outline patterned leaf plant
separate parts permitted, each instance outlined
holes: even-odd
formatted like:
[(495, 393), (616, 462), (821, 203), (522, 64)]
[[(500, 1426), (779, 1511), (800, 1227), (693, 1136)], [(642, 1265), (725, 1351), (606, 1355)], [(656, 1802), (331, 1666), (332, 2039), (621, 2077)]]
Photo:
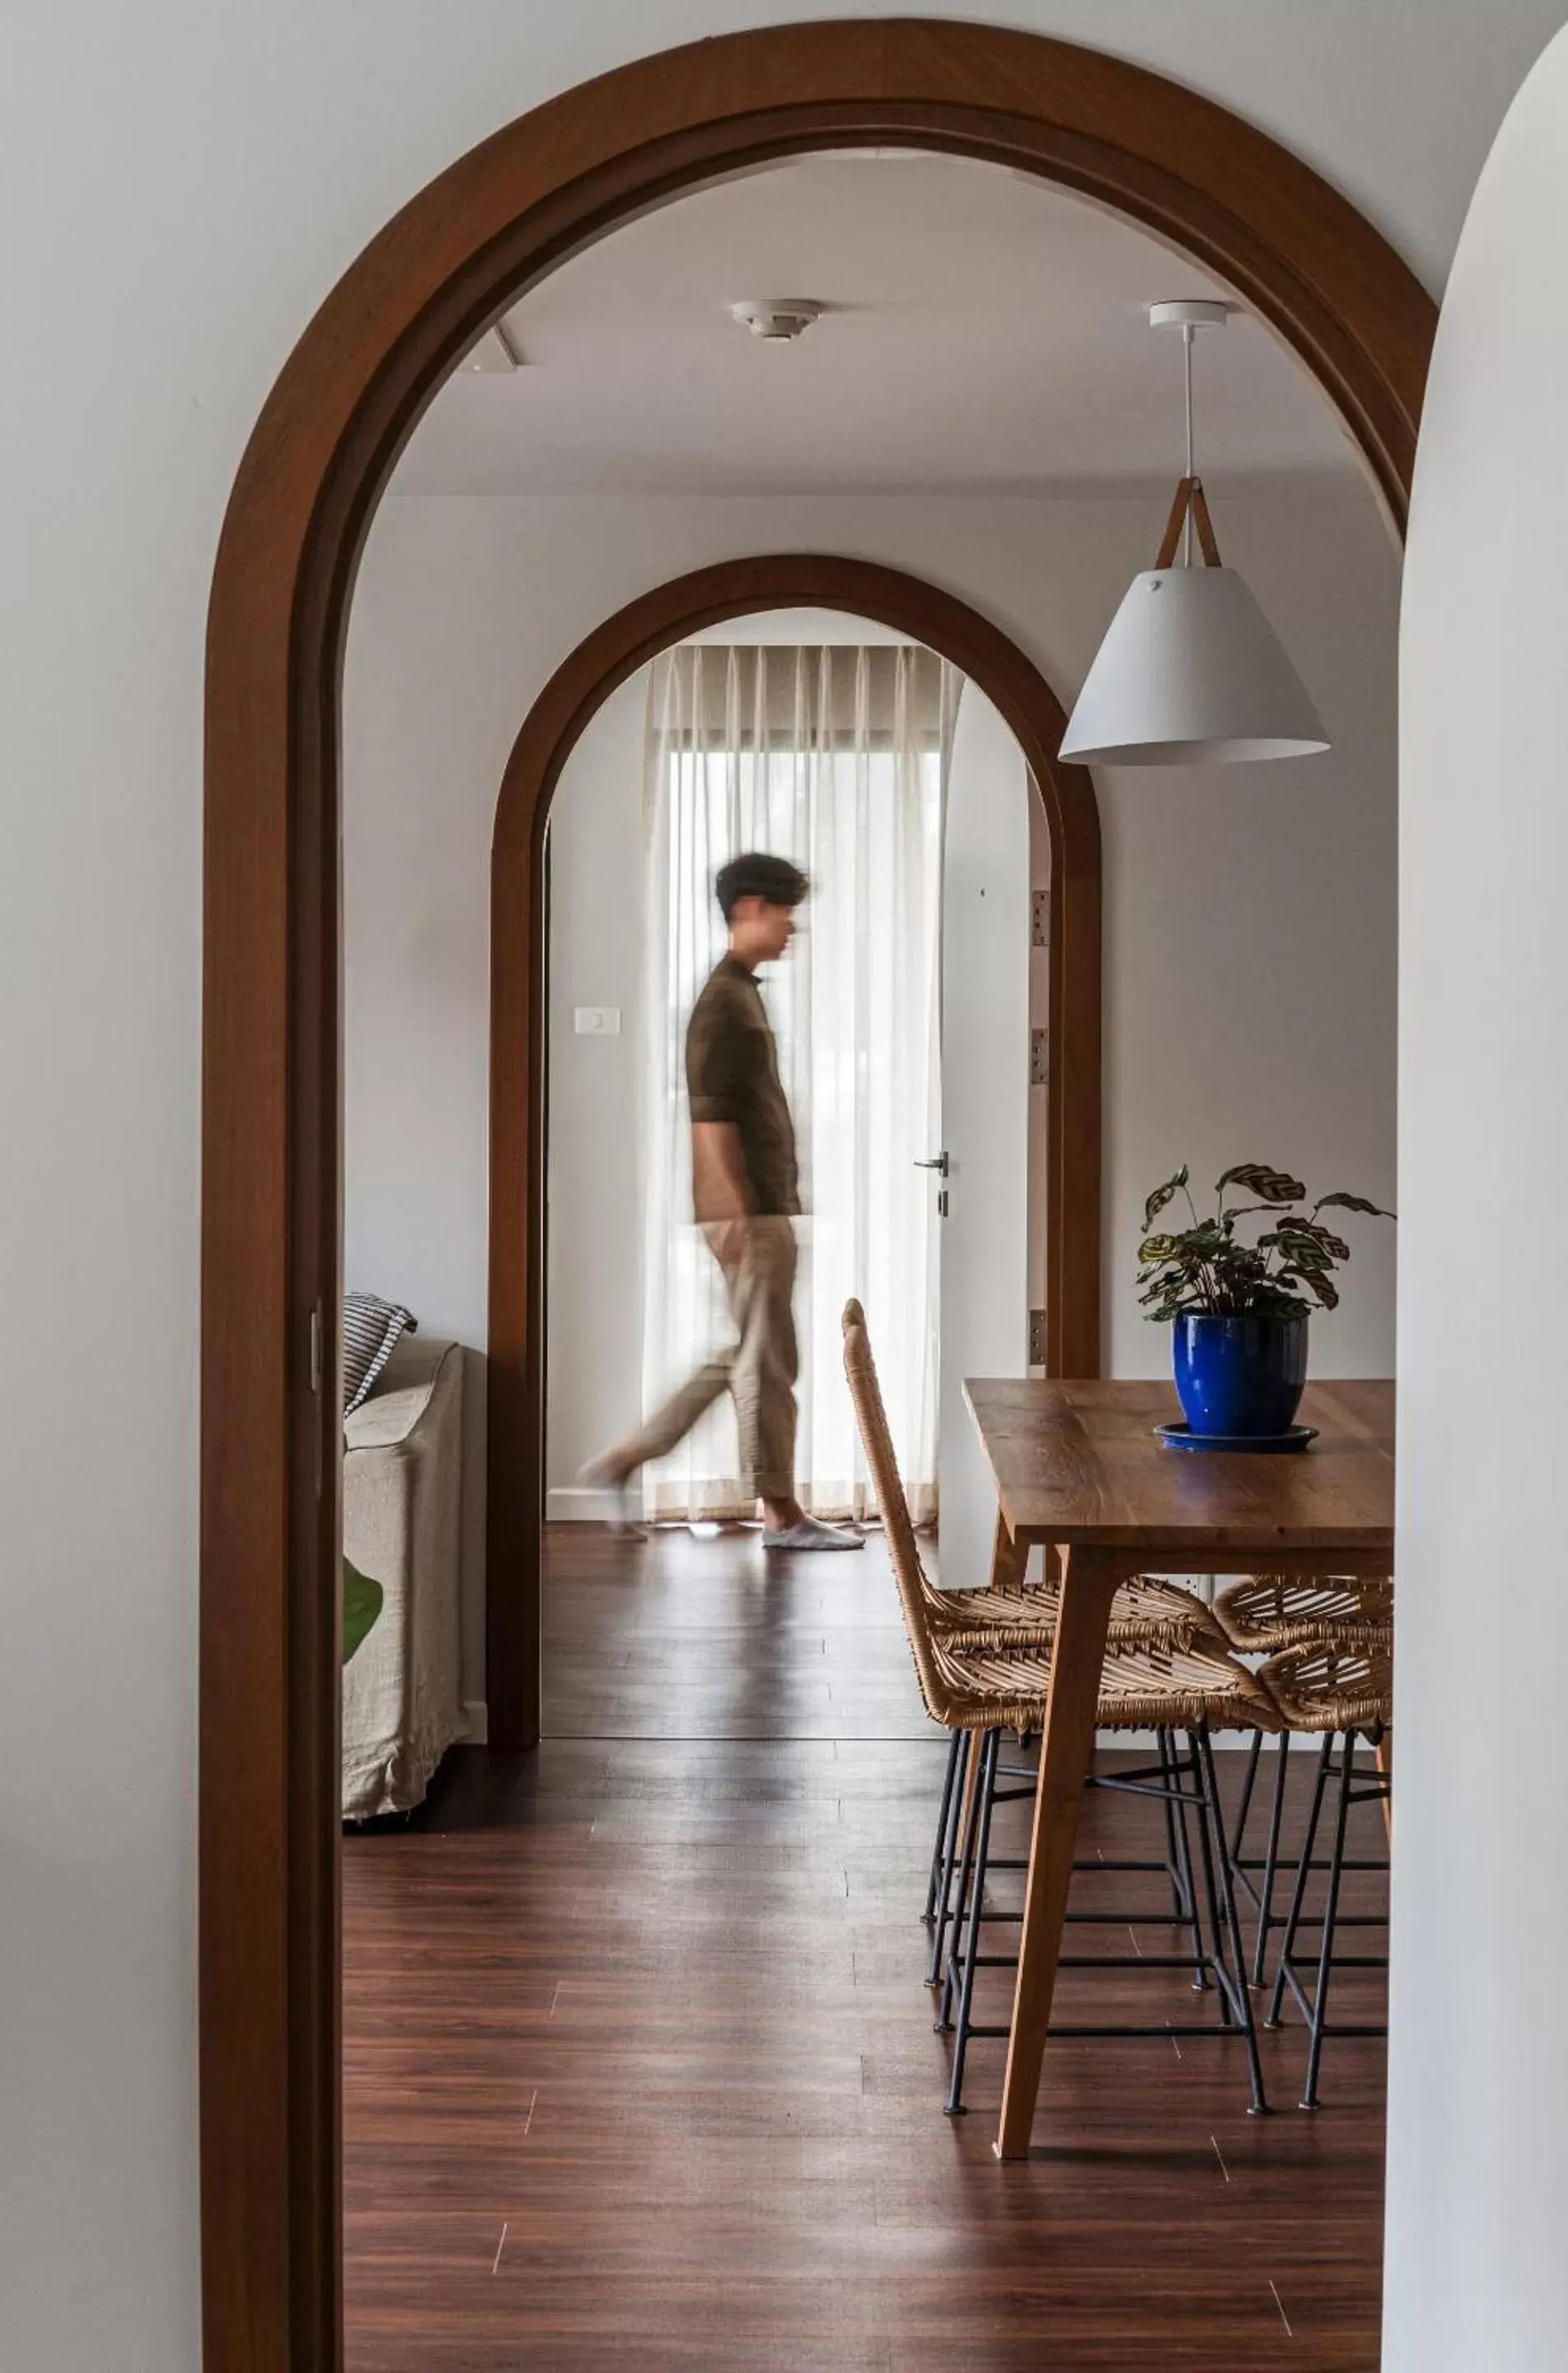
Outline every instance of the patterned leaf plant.
[[(1150, 1195), (1145, 1204), (1140, 1260), (1141, 1302), (1152, 1321), (1168, 1321), (1186, 1312), (1211, 1315), (1283, 1314), (1338, 1306), (1340, 1294), (1332, 1271), (1352, 1256), (1350, 1244), (1319, 1218), (1325, 1209), (1394, 1217), (1365, 1198), (1340, 1191), (1323, 1196), (1304, 1211), (1306, 1191), (1302, 1181), (1268, 1164), (1248, 1162), (1227, 1170), (1217, 1183), (1215, 1214), (1200, 1219), (1190, 1194), (1186, 1165)], [(1180, 1231), (1157, 1231), (1153, 1223), (1179, 1196), (1184, 1197), (1192, 1224)], [(1273, 1221), (1250, 1241), (1236, 1234), (1236, 1221), (1261, 1212)], [(1226, 1203), (1226, 1193), (1234, 1188), (1255, 1199)]]

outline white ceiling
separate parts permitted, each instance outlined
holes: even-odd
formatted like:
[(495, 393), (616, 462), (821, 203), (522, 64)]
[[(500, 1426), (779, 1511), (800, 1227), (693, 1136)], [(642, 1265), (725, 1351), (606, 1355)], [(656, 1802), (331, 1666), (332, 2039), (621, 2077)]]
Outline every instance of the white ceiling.
[[(1181, 460), (1180, 337), (1147, 329), (1142, 309), (1161, 297), (1224, 294), (1218, 284), (1131, 224), (1027, 176), (967, 159), (886, 151), (806, 157), (703, 189), (621, 228), (556, 272), (518, 304), (505, 326), (524, 364), (511, 372), (494, 344), (440, 392), (400, 464), (392, 491), (407, 494), (1003, 491), (1157, 483), (1174, 478)], [(1356, 457), (1320, 393), (1260, 322), (1243, 315), (1199, 339), (1199, 461), (1216, 485), (1357, 473)], [(782, 296), (816, 298), (827, 311), (796, 344), (757, 341), (729, 317), (734, 299)]]

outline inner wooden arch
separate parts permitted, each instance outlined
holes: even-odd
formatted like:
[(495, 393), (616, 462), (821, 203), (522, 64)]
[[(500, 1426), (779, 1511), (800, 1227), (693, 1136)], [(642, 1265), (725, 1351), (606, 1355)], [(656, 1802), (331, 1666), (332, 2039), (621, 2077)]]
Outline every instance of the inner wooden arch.
[(791, 24), (720, 37), (636, 61), (521, 116), (454, 163), (381, 230), (327, 298), (275, 384), (240, 464), (223, 526), (209, 610), (205, 761), (201, 1605), (200, 2011), (204, 2347), (213, 2373), (333, 2373), (342, 2362), (337, 1827), (339, 1426), (330, 1354), (341, 1293), (339, 829), (340, 688), (347, 608), (364, 536), (400, 450), (441, 381), (482, 330), (558, 263), (641, 210), (721, 174), (811, 148), (891, 143), (964, 154), (1037, 174), (1127, 214), (1219, 275), (1287, 341), (1341, 415), (1397, 530), (1402, 530), (1436, 310), (1399, 257), (1341, 195), (1289, 152), (1212, 101), (1146, 70), (1074, 45), (984, 24), (892, 18)]
[(1099, 1367), (1101, 1067), (1101, 843), (1095, 793), (1088, 772), (1057, 756), (1067, 719), (1055, 693), (1015, 642), (977, 610), (920, 579), (892, 568), (833, 555), (784, 554), (738, 559), (700, 569), (648, 592), (606, 621), (563, 662), (525, 719), (504, 770), (492, 858), (488, 1426), (487, 1444), (486, 1693), (492, 1743), (532, 1746), (540, 1728), (539, 1616), (544, 1432), (544, 1035), (546, 1013), (544, 846), (551, 797), (571, 750), (601, 702), (657, 653), (707, 626), (761, 610), (826, 608), (874, 620), (937, 650), (988, 694), (1014, 734), (1044, 804), (1051, 852), (1047, 1124), (1047, 1369), (1054, 1374), (1093, 1376)]

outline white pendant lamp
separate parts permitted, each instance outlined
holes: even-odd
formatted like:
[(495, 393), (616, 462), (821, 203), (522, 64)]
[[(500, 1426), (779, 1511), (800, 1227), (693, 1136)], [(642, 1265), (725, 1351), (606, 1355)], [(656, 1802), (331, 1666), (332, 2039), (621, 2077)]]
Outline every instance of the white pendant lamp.
[[(1071, 715), (1059, 754), (1064, 760), (1103, 765), (1212, 764), (1317, 754), (1330, 746), (1314, 706), (1288, 655), (1240, 574), (1221, 563), (1202, 485), (1193, 463), (1191, 343), (1198, 328), (1223, 325), (1230, 308), (1219, 301), (1192, 299), (1151, 306), (1150, 324), (1182, 330), (1187, 405), (1187, 462), (1154, 567), (1135, 577), (1106, 635)], [(1192, 565), (1195, 531), (1204, 565)]]

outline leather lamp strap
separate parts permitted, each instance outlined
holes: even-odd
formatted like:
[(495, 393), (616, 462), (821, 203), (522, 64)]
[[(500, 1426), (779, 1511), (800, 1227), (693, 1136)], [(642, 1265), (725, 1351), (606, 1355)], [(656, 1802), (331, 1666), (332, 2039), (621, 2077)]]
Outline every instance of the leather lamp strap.
[(1165, 570), (1173, 566), (1189, 507), (1205, 565), (1214, 568), (1223, 566), (1200, 477), (1192, 476), (1180, 479), (1155, 563), (1156, 569)]

